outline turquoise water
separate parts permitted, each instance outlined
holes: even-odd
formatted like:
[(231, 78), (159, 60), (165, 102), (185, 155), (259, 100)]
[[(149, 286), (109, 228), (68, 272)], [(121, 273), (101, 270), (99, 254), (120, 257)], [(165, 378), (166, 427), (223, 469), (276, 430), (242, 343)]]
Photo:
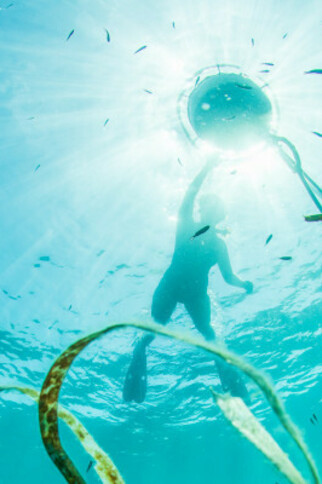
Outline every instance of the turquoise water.
[[(322, 132), (321, 75), (304, 75), (305, 71), (322, 67), (322, 5), (320, 1), (269, 1), (184, 2), (180, 0), (158, 2), (40, 1), (0, 2), (0, 22), (1, 258), (1, 294), (0, 385), (23, 385), (39, 389), (54, 359), (73, 341), (114, 321), (149, 320), (152, 295), (172, 256), (177, 213), (184, 192), (208, 155), (188, 143), (177, 116), (177, 97), (198, 70), (211, 65), (230, 63), (259, 83), (267, 83), (276, 115), (276, 131), (296, 144), (307, 172), (321, 184), (320, 163), (322, 139), (311, 131)], [(224, 199), (229, 214), (223, 225), (231, 231), (225, 238), (235, 273), (254, 284), (254, 293), (249, 295), (224, 283), (217, 267), (211, 272), (210, 287), (213, 326), (218, 336), (233, 350), (270, 377), (294, 422), (299, 426), (321, 472), (321, 406), (321, 224), (304, 222), (303, 215), (318, 212), (299, 180), (283, 162), (278, 152), (267, 146), (220, 163), (203, 187)], [(264, 484), (287, 481), (230, 426), (212, 400), (208, 386), (221, 390), (211, 357), (201, 351), (158, 336), (148, 349), (148, 392), (144, 404), (129, 404), (122, 402), (122, 387), (137, 331), (121, 329), (94, 343), (76, 360), (64, 384), (60, 401), (81, 420), (112, 458), (128, 484), (185, 484), (206, 482)], [(47, 456), (40, 438), (36, 404), (16, 392), (5, 392), (0, 397), (0, 483), (56, 484), (65, 482)], [(249, 382), (253, 411), (307, 477), (309, 473), (300, 454), (282, 429), (260, 392)], [(99, 482), (92, 469), (85, 473), (90, 460), (68, 429), (61, 425), (63, 443), (88, 483)], [(172, 317), (171, 327), (197, 333), (180, 304)], [(261, 73), (263, 61), (273, 63), (269, 73)], [(314, 412), (320, 422), (309, 422)], [(292, 256), (290, 261), (279, 260), (283, 256)], [(107, 43), (105, 27), (111, 35)]]

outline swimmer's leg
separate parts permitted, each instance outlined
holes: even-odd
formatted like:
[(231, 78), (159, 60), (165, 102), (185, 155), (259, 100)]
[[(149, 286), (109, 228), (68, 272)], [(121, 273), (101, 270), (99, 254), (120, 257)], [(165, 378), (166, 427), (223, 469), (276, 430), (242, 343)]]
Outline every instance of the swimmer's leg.
[[(147, 384), (146, 347), (151, 343), (155, 336), (149, 333), (143, 335), (137, 343), (134, 350), (131, 363), (127, 372), (123, 389), (123, 399), (126, 401), (135, 401), (140, 404), (145, 399)], [(163, 279), (162, 279), (154, 294), (153, 299), (151, 313), (155, 321), (161, 324), (166, 324), (169, 320), (176, 306), (177, 302), (170, 285)]]
[[(210, 323), (211, 317), (211, 313), (209, 296), (207, 294), (189, 298), (185, 303), (185, 306), (196, 328), (204, 336), (206, 340), (211, 341), (215, 339), (215, 333)], [(249, 395), (245, 384), (241, 376), (237, 370), (225, 362), (220, 358), (215, 358), (215, 363), (223, 390), (232, 394), (230, 395), (241, 397), (247, 403), (249, 400)]]

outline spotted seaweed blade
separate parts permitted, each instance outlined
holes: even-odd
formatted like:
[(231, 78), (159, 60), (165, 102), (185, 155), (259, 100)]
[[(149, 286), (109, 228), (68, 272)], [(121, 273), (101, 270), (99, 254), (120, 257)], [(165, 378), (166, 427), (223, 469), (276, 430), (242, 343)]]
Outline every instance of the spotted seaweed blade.
[[(282, 403), (276, 394), (272, 386), (264, 375), (251, 365), (227, 349), (194, 337), (188, 333), (176, 332), (156, 323), (130, 322), (132, 323), (114, 323), (99, 331), (91, 334), (77, 341), (63, 352), (56, 360), (52, 366), (44, 382), (39, 401), (39, 418), (43, 442), (49, 456), (68, 482), (83, 483), (83, 480), (61, 443), (58, 428), (58, 401), (60, 389), (71, 365), (78, 354), (90, 343), (113, 330), (128, 327), (132, 327), (166, 336), (202, 349), (224, 360), (231, 365), (238, 368), (255, 382), (263, 392), (271, 407), (285, 429), (301, 451), (310, 469), (315, 484), (320, 484), (318, 473), (314, 462), (299, 431), (287, 414)], [(302, 480), (296, 482), (291, 480), (291, 483), (302, 484)], [(295, 475), (293, 469), (289, 466), (291, 475)], [(112, 482), (116, 483), (114, 475), (111, 474)], [(253, 415), (253, 422), (255, 426), (256, 420)], [(237, 405), (235, 399), (232, 405)]]

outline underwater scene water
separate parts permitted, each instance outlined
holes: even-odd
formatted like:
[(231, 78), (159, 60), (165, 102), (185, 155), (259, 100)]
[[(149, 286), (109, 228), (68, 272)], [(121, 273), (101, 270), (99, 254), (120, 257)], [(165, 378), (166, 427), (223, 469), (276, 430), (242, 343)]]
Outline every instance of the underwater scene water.
[[(73, 343), (114, 323), (153, 322), (151, 307), (158, 284), (172, 262), (168, 280), (174, 299), (164, 301), (170, 293), (161, 293), (154, 319), (160, 324), (172, 317), (166, 328), (202, 341), (214, 330), (215, 344), (241, 357), (272, 384), (289, 417), (298, 428), (321, 476), (322, 470), (322, 436), (321, 221), (307, 216), (321, 214), (322, 84), (322, 0), (169, 1), (35, 0), (0, 0), (0, 129), (1, 151), (0, 205), (1, 209), (0, 432), (0, 482), (4, 484), (38, 484), (122, 482), (121, 478), (99, 478), (94, 457), (83, 449), (84, 429), (75, 435), (61, 419), (58, 431), (63, 447), (80, 475), (67, 478), (55, 465), (53, 434), (45, 431), (55, 425), (56, 372), (47, 378), (40, 409), (44, 444), (41, 436), (37, 403), (11, 386), (40, 390), (54, 361)], [(158, 334), (146, 349), (147, 389), (139, 402), (127, 400), (124, 388), (135, 345), (144, 331), (128, 325), (94, 339), (74, 360), (61, 388), (58, 402), (78, 419), (113, 462), (126, 484), (258, 483), (319, 482), (297, 444), (282, 425), (275, 405), (249, 375), (242, 374), (249, 394), (245, 402), (228, 387), (227, 402), (240, 408), (243, 426), (251, 413), (284, 451), (303, 477), (288, 478), (250, 442), (251, 429), (246, 436), (236, 429), (236, 419), (215, 402), (209, 387), (223, 395), (222, 382), (212, 354), (191, 344)], [(205, 217), (201, 200), (223, 202), (224, 214), (211, 223), (218, 204)], [(185, 200), (192, 219), (183, 227), (182, 246), (178, 241)], [(144, 360), (140, 360), (139, 384), (145, 386)], [(200, 309), (208, 293), (210, 306)], [(210, 268), (208, 289), (206, 273)]]

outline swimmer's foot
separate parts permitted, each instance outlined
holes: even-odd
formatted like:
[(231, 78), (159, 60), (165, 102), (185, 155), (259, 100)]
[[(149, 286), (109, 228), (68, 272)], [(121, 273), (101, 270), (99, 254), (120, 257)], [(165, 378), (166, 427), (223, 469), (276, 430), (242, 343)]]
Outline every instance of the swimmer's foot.
[(242, 377), (237, 370), (223, 361), (216, 358), (215, 362), (218, 372), (222, 387), (225, 392), (229, 392), (233, 396), (242, 398), (246, 404), (250, 404), (250, 396)]
[(127, 402), (134, 401), (138, 403), (142, 403), (144, 401), (146, 393), (147, 378), (146, 355), (145, 351), (145, 347), (138, 345), (135, 349), (133, 355), (131, 363), (127, 372), (124, 384), (123, 391), (123, 399)]

